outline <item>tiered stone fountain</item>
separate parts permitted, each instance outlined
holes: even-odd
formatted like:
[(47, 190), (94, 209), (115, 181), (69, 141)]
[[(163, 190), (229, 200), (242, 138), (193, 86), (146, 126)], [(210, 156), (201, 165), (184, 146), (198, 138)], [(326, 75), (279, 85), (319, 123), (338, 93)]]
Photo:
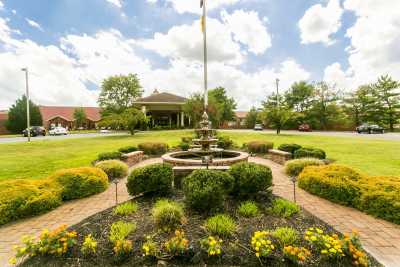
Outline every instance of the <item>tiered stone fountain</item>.
[(229, 166), (239, 162), (248, 161), (249, 155), (245, 152), (226, 150), (217, 147), (216, 142), (217, 144), (218, 139), (214, 138), (215, 130), (210, 128), (211, 124), (205, 111), (200, 124), (201, 128), (195, 130), (197, 134), (201, 138), (193, 139), (194, 145), (187, 151), (181, 151), (169, 153), (162, 156), (163, 162), (171, 164), (174, 166), (193, 166), (195, 170), (200, 166)]

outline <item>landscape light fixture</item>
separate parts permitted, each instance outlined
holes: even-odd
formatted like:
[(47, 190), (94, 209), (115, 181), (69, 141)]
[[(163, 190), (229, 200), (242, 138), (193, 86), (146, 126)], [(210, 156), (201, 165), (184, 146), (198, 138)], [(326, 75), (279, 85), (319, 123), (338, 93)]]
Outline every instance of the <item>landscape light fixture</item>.
[(293, 199), (296, 204), (296, 187), (297, 177), (295, 176), (294, 176), (290, 177), (290, 178), (293, 184)]

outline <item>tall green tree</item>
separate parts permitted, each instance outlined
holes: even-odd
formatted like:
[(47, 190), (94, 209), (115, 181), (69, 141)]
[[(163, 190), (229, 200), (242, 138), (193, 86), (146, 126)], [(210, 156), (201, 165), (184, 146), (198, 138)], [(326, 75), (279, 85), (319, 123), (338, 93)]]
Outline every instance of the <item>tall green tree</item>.
[(234, 98), (228, 96), (225, 88), (221, 87), (216, 88), (209, 91), (209, 98), (210, 102), (214, 104), (217, 107), (218, 111), (218, 120), (215, 121), (215, 125), (220, 126), (226, 122), (234, 120), (235, 116), (235, 114), (234, 110), (236, 109), (237, 105), (234, 99)]
[(313, 85), (308, 83), (304, 81), (300, 81), (293, 84), (290, 89), (286, 92), (284, 96), (285, 102), (288, 107), (288, 108), (292, 109), (296, 112), (304, 113), (305, 112), (311, 108), (313, 101), (313, 97), (315, 93), (315, 89)]
[(103, 115), (114, 113), (121, 113), (125, 110), (132, 107), (134, 103), (138, 98), (142, 96), (143, 90), (139, 79), (136, 74), (130, 74), (128, 75), (122, 75), (112, 76), (106, 79), (102, 82), (102, 86), (100, 95), (98, 101), (99, 105), (102, 109)]
[(78, 127), (82, 127), (83, 125), (87, 120), (86, 112), (85, 111), (83, 107), (80, 107), (75, 109), (73, 115), (75, 121), (75, 125)]
[(258, 122), (260, 117), (259, 114), (258, 110), (254, 107), (252, 107), (248, 113), (245, 118), (245, 124), (246, 128), (251, 129), (253, 129)]
[[(27, 126), (27, 109), (26, 105), (27, 103), (27, 99), (25, 95), (24, 95), (13, 104), (8, 113), (8, 120), (6, 123), (6, 127), (10, 132), (15, 133), (21, 133)], [(30, 115), (30, 126), (41, 126), (43, 122), (42, 121), (42, 117), (38, 106), (31, 101), (30, 102), (30, 109), (29, 107)]]
[(389, 75), (378, 77), (378, 81), (371, 86), (374, 90), (373, 93), (378, 101), (379, 105), (379, 111), (381, 115), (381, 122), (389, 127), (390, 131), (394, 131), (394, 125), (399, 121), (400, 117), (400, 83), (392, 79)]
[(262, 116), (266, 125), (271, 128), (276, 129), (276, 132), (278, 135), (288, 122), (292, 114), (291, 109), (283, 103), (278, 104), (277, 99), (277, 95), (274, 93), (272, 93), (263, 104), (263, 109)]
[(129, 108), (120, 113), (112, 113), (104, 117), (98, 126), (105, 127), (109, 127), (113, 129), (117, 129), (128, 130), (132, 136), (133, 134), (134, 136), (135, 130), (142, 128), (148, 123), (148, 119), (141, 110), (134, 108)]
[(376, 99), (373, 92), (373, 88), (369, 85), (364, 85), (357, 88), (357, 90), (347, 95), (344, 99), (344, 109), (346, 113), (353, 123), (353, 127), (358, 126), (363, 123), (378, 123), (379, 119), (378, 105)]
[(191, 123), (193, 127), (197, 127), (198, 126), (200, 121), (201, 121), (201, 117), (204, 111), (204, 99), (202, 95), (197, 93), (188, 98), (183, 107), (183, 112), (189, 116), (190, 116)]

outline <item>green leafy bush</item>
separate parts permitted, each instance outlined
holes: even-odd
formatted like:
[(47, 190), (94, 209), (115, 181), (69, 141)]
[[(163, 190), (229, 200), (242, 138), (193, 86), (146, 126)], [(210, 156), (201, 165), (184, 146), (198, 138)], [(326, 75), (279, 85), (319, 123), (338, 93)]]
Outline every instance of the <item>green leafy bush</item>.
[(301, 148), (302, 148), (302, 146), (297, 144), (281, 144), (278, 148), (278, 150), (284, 151), (293, 154), (298, 150)]
[(272, 234), (272, 236), (276, 238), (282, 248), (289, 245), (295, 245), (299, 238), (299, 234), (294, 228), (288, 227), (279, 227), (281, 228), (277, 228)]
[(191, 174), (184, 179), (183, 183), (183, 187), (185, 195), (186, 203), (192, 208), (196, 210), (203, 211), (215, 210), (221, 207), (226, 196), (232, 190), (234, 183), (234, 178), (227, 173), (219, 171), (211, 170), (196, 170)]
[(114, 152), (108, 152), (100, 153), (97, 158), (97, 161), (102, 161), (109, 160), (118, 159), (118, 160), (122, 158), (122, 153), (118, 151)]
[(300, 208), (297, 204), (287, 200), (278, 198), (279, 199), (275, 199), (272, 204), (271, 211), (274, 214), (284, 218), (289, 218), (298, 213), (299, 213), (300, 209)]
[(107, 174), (102, 170), (98, 168), (90, 167), (83, 167), (79, 168), (75, 168), (71, 169), (60, 170), (51, 175), (49, 179), (56, 181), (61, 184), (62, 188), (62, 200), (69, 200), (81, 198), (105, 191), (107, 189), (109, 184)]
[(105, 161), (101, 161), (97, 163), (96, 163), (95, 167), (102, 169), (107, 175), (110, 181), (115, 179), (119, 179), (127, 176), (128, 174), (128, 165), (121, 161), (117, 160), (107, 160)]
[(296, 159), (288, 161), (285, 164), (285, 173), (289, 176), (293, 177), (297, 177), (303, 170), (305, 167), (310, 166), (318, 166), (325, 165), (325, 163), (321, 160), (314, 158), (303, 158), (299, 159)]
[(190, 148), (190, 144), (185, 142), (181, 142), (179, 145), (179, 147), (182, 151), (186, 151)]
[(205, 223), (205, 227), (208, 232), (212, 235), (215, 235), (221, 237), (228, 237), (232, 235), (236, 230), (237, 227), (235, 222), (230, 216), (223, 214), (219, 214), (214, 216), (207, 219)]
[(164, 195), (170, 193), (172, 186), (173, 175), (172, 166), (165, 164), (154, 164), (145, 167), (139, 168), (134, 169), (128, 177), (127, 182), (127, 188), (130, 195), (135, 196), (141, 193), (151, 193), (160, 195)]
[(163, 199), (156, 202), (152, 210), (152, 215), (156, 226), (164, 231), (171, 231), (176, 229), (183, 224), (185, 219), (183, 207), (179, 203), (172, 201), (167, 200)]
[(259, 191), (263, 191), (272, 186), (272, 173), (270, 168), (266, 166), (253, 163), (249, 163), (239, 163), (232, 165), (229, 171), (230, 175), (235, 179), (234, 188), (232, 194), (241, 198), (246, 198), (251, 197)]
[(299, 187), (311, 193), (341, 204), (348, 205), (353, 205), (358, 201), (360, 194), (360, 190), (358, 185), (358, 181), (363, 178), (361, 174), (348, 167), (339, 165), (331, 164), (333, 165), (317, 166), (310, 166), (305, 168), (300, 175), (298, 181)]
[(305, 148), (301, 148), (295, 151), (294, 156), (294, 158), (298, 159), (299, 158), (311, 158), (324, 159), (326, 158), (326, 154), (324, 150), (321, 149), (308, 147), (309, 148), (303, 147)]
[(133, 202), (129, 201), (131, 202), (126, 202), (122, 204), (121, 204), (114, 208), (113, 213), (117, 215), (126, 216), (134, 213), (138, 210), (138, 206), (137, 203)]
[(144, 143), (142, 143), (138, 145), (138, 148), (144, 152), (144, 154), (151, 155), (161, 155), (166, 153), (168, 149), (168, 145), (164, 143), (148, 142)]
[(241, 203), (239, 207), (238, 208), (238, 212), (241, 216), (250, 218), (251, 217), (255, 217), (259, 214), (259, 210), (255, 202), (251, 201), (247, 201), (242, 203)]
[(118, 241), (122, 241), (125, 240), (128, 235), (132, 232), (136, 230), (136, 224), (134, 223), (130, 223), (121, 221), (117, 221), (111, 225), (109, 236), (109, 240), (114, 244)]
[(0, 182), (0, 225), (23, 218), (39, 214), (53, 209), (62, 204), (61, 193), (62, 189), (60, 185), (54, 181), (46, 179), (44, 180), (12, 180)]
[(268, 150), (273, 148), (273, 144), (272, 142), (260, 141), (253, 141), (246, 144), (246, 145), (248, 152), (253, 153), (259, 154), (263, 154), (268, 153)]
[(216, 137), (218, 138), (217, 144), (219, 148), (225, 149), (229, 149), (232, 148), (234, 143), (232, 139), (228, 136), (220, 136)]
[(120, 152), (125, 154), (137, 151), (138, 149), (137, 147), (133, 146), (125, 146), (127, 147), (123, 147), (118, 150)]
[(185, 136), (187, 137), (182, 137), (181, 140), (181, 142), (185, 143), (189, 143), (190, 144), (194, 138), (195, 137), (191, 137)]

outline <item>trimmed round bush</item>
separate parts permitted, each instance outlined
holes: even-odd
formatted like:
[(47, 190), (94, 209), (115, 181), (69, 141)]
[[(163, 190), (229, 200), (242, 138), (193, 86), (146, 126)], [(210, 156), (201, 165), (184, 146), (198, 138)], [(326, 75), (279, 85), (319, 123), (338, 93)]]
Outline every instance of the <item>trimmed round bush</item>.
[(324, 150), (316, 148), (312, 148), (308, 147), (309, 148), (301, 148), (295, 151), (294, 156), (294, 158), (298, 159), (299, 158), (311, 158), (324, 159), (326, 158), (326, 154)]
[(118, 151), (114, 152), (110, 152), (100, 153), (97, 158), (98, 161), (110, 160), (115, 159), (121, 159), (122, 155), (122, 153)]
[(281, 144), (278, 148), (278, 150), (284, 151), (289, 153), (294, 154), (295, 152), (296, 151), (303, 147), (302, 146), (297, 144)]
[(296, 159), (288, 161), (285, 164), (285, 173), (289, 176), (293, 177), (297, 177), (303, 170), (305, 167), (310, 166), (318, 166), (325, 165), (325, 163), (321, 160), (314, 158), (303, 158), (299, 159)]
[(172, 166), (165, 164), (154, 164), (145, 167), (133, 169), (131, 173), (128, 177), (127, 184), (127, 188), (130, 195), (135, 196), (142, 193), (152, 193), (158, 195), (165, 195), (171, 192), (172, 187), (173, 175)]
[(57, 182), (46, 179), (44, 180), (15, 180), (0, 182), (0, 225), (22, 218), (40, 214), (53, 209), (61, 205), (62, 202), (61, 193), (62, 188)]
[(179, 145), (179, 147), (182, 151), (186, 151), (190, 148), (190, 144), (185, 142), (181, 142)]
[(231, 139), (229, 138), (231, 137), (225, 136), (220, 136), (216, 137), (218, 138), (217, 144), (219, 148), (226, 149), (232, 148), (233, 144), (233, 140)]
[(232, 165), (229, 171), (230, 175), (234, 178), (234, 187), (232, 191), (232, 194), (240, 198), (248, 198), (261, 191), (263, 191), (272, 186), (272, 173), (270, 168), (266, 166), (253, 163), (238, 163), (233, 165)]
[(149, 155), (161, 155), (166, 153), (168, 149), (168, 145), (164, 143), (148, 142), (144, 143), (142, 143), (138, 145), (138, 148), (146, 154)]
[(156, 202), (152, 210), (152, 215), (156, 226), (164, 231), (171, 231), (176, 229), (183, 224), (185, 219), (183, 207), (179, 203), (165, 199), (163, 199)]
[(311, 193), (330, 200), (334, 202), (346, 205), (351, 205), (358, 202), (360, 191), (358, 184), (359, 180), (363, 179), (362, 175), (356, 171), (348, 167), (339, 165), (331, 164), (333, 165), (317, 166), (310, 166), (305, 168), (301, 173), (298, 180), (299, 187)]
[(248, 152), (259, 154), (263, 154), (268, 153), (268, 150), (273, 148), (273, 144), (272, 142), (260, 141), (253, 141), (246, 144), (246, 145)]
[(118, 150), (120, 152), (125, 154), (137, 151), (138, 149), (137, 147), (133, 146), (125, 146), (127, 147), (123, 147)]
[(62, 200), (68, 200), (77, 199), (85, 197), (105, 191), (108, 187), (109, 183), (107, 174), (102, 170), (98, 168), (90, 167), (83, 167), (79, 168), (75, 168), (71, 169), (59, 170), (49, 177), (51, 179), (61, 184), (62, 188)]
[(183, 187), (187, 205), (196, 210), (203, 211), (215, 210), (221, 207), (226, 196), (232, 189), (234, 184), (234, 178), (226, 172), (217, 171), (213, 170), (196, 170), (191, 174), (184, 179), (183, 183)]
[(128, 175), (128, 165), (121, 161), (117, 160), (105, 160), (107, 161), (103, 161), (96, 163), (95, 167), (102, 169), (107, 175), (110, 181), (115, 179), (119, 179), (124, 177)]

